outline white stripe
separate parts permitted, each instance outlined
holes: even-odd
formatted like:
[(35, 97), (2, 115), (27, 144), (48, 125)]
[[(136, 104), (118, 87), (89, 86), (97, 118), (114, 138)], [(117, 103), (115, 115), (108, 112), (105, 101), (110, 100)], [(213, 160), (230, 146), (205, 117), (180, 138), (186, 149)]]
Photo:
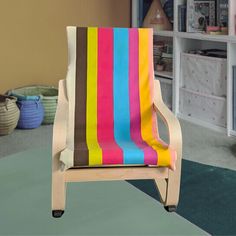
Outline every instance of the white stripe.
[(68, 67), (66, 81), (67, 93), (69, 104), (69, 116), (67, 128), (67, 146), (66, 144), (67, 150), (66, 154), (67, 158), (66, 162), (65, 157), (63, 154), (63, 162), (67, 164), (67, 168), (73, 166), (74, 162), (74, 134), (75, 112), (75, 104), (76, 72), (76, 45), (77, 31), (77, 27), (69, 26), (67, 29), (68, 51)]

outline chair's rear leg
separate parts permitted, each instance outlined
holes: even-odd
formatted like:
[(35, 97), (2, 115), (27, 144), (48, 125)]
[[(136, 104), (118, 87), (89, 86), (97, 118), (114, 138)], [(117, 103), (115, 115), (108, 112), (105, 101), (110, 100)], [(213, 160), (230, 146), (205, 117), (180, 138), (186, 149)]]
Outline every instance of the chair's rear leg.
[(159, 193), (161, 203), (165, 204), (164, 203), (166, 199), (167, 184), (166, 179), (154, 179), (155, 183)]

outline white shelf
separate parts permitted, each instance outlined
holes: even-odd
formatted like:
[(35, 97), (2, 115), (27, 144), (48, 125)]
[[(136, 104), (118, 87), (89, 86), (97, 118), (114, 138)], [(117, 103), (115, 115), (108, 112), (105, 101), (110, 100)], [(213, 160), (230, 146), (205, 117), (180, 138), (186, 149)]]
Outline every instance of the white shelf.
[(201, 33), (196, 33), (180, 32), (176, 32), (176, 36), (181, 38), (192, 39), (205, 40), (209, 41), (224, 42), (228, 42), (229, 40), (229, 36), (227, 35), (212, 35)]
[(164, 71), (160, 72), (155, 71), (155, 76), (158, 76), (166, 78), (173, 79), (173, 72)]
[(175, 32), (174, 34), (178, 37), (180, 38), (191, 39), (203, 40), (217, 42), (226, 42), (224, 43), (231, 42), (236, 43), (236, 36), (222, 35), (212, 35), (204, 33), (197, 33), (179, 32)]
[(234, 35), (212, 35), (204, 33), (192, 33), (186, 32), (168, 31), (158, 31), (154, 30), (154, 35), (164, 37), (168, 37), (172, 38), (175, 37), (189, 39), (203, 40), (217, 42), (223, 42), (228, 43), (226, 42), (232, 43), (236, 43), (236, 36)]

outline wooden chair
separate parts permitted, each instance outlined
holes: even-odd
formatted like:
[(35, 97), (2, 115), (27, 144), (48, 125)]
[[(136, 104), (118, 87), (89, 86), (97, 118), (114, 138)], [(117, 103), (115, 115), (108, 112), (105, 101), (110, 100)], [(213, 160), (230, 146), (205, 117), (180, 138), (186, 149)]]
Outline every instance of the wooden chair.
[[(67, 182), (142, 179), (154, 179), (159, 191), (162, 203), (168, 211), (175, 211), (178, 203), (180, 187), (182, 148), (181, 128), (177, 119), (163, 103), (159, 81), (154, 79), (152, 44), (153, 34), (152, 29), (98, 28), (87, 28), (67, 27), (69, 55), (69, 64), (66, 80), (59, 81), (59, 92), (58, 105), (53, 130), (52, 175), (52, 217), (61, 217), (65, 210), (66, 194), (66, 186)], [(169, 136), (169, 144), (165, 144), (158, 135), (156, 114), (160, 115), (168, 128)]]

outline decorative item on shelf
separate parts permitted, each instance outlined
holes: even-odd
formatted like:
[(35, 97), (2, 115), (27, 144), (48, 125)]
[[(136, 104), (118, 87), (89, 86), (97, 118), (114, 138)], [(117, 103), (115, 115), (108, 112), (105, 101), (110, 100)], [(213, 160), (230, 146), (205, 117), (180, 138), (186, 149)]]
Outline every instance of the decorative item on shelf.
[(206, 31), (206, 33), (210, 34), (214, 32), (220, 32), (221, 31), (221, 27), (219, 26), (207, 26)]
[(54, 87), (48, 86), (42, 86), (36, 85), (38, 86), (29, 86), (15, 89), (8, 92), (8, 93), (12, 93), (15, 94), (23, 100), (25, 99), (26, 100), (31, 98), (32, 100), (32, 96), (36, 97), (40, 96), (41, 98), (42, 103), (44, 107), (44, 115), (43, 124), (53, 124), (56, 110), (57, 106), (58, 94), (58, 89)]
[(43, 105), (42, 105), (40, 96), (29, 96), (26, 98), (19, 96), (16, 94), (11, 94), (18, 98), (17, 103), (17, 105), (20, 111), (20, 117), (17, 126), (17, 128), (22, 129), (33, 129), (39, 127), (42, 123), (44, 116), (44, 110)]
[(164, 63), (163, 62), (159, 62), (159, 64), (156, 64), (156, 68), (154, 69), (157, 71), (161, 71), (159, 72), (164, 71)]
[(164, 11), (160, 0), (153, 0), (153, 1), (147, 14), (145, 17), (143, 24), (143, 27), (152, 28), (153, 28), (158, 31), (165, 30), (172, 30), (173, 27), (172, 26), (169, 20)]
[(16, 128), (18, 120), (19, 120), (20, 112), (16, 104), (17, 99), (15, 97), (4, 95), (0, 95), (0, 135), (6, 135), (12, 133), (15, 128)]
[(188, 0), (187, 3), (187, 18), (186, 16), (187, 22), (187, 32), (205, 32), (207, 26), (215, 26), (216, 22), (216, 5), (215, 1), (206, 1)]
[(217, 25), (223, 27), (228, 27), (228, 16), (229, 8), (228, 10), (229, 3), (228, 5), (228, 0), (217, 0), (217, 8), (216, 12), (217, 18)]
[(174, 21), (174, 5), (173, 0), (164, 0), (163, 9), (171, 24), (173, 25)]
[(207, 34), (216, 35), (227, 35), (228, 33), (228, 27), (214, 26), (207, 26), (206, 32)]

